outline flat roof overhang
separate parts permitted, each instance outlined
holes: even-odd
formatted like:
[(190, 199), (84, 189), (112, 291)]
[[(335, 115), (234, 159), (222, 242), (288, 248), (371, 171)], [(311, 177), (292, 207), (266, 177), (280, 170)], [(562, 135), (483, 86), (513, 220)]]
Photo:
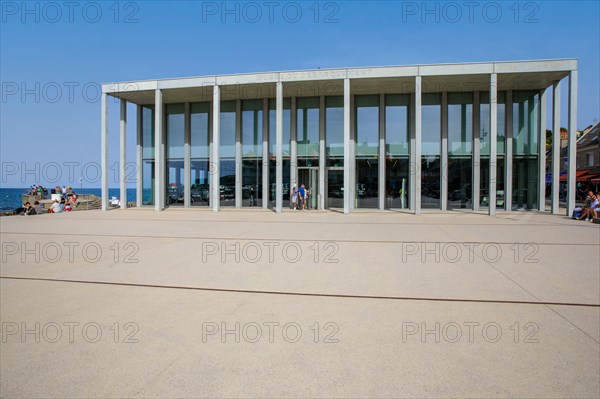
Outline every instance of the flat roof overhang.
[(550, 86), (553, 82), (567, 77), (570, 71), (577, 70), (578, 61), (574, 59), (560, 59), (558, 60), (544, 60), (430, 65), (329, 69), (257, 73), (123, 82), (102, 84), (103, 93), (130, 102), (143, 105), (154, 103), (156, 89), (163, 90), (163, 103), (199, 102), (212, 100), (213, 86), (217, 83), (221, 88), (221, 100), (275, 98), (275, 89), (278, 82), (283, 82), (284, 97), (305, 97), (325, 95), (343, 95), (343, 79), (347, 78), (351, 79), (351, 94), (408, 93), (414, 92), (415, 76), (422, 76), (422, 92), (442, 92), (489, 91), (489, 74), (496, 73), (498, 77), (498, 90), (539, 90)]

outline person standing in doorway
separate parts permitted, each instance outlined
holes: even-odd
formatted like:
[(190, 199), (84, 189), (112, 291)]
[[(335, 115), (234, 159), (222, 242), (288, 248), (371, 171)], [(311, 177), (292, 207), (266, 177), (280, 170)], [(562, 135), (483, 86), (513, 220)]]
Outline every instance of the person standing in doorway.
[(301, 209), (305, 209), (306, 191), (304, 184), (301, 184), (300, 188), (299, 189), (299, 208)]
[(291, 192), (291, 205), (292, 205), (294, 210), (298, 209), (297, 208), (298, 202), (298, 193), (299, 195), (298, 189), (296, 184), (294, 184), (294, 185)]
[(309, 194), (310, 196), (310, 189), (306, 188), (305, 189), (305, 209), (310, 209)]

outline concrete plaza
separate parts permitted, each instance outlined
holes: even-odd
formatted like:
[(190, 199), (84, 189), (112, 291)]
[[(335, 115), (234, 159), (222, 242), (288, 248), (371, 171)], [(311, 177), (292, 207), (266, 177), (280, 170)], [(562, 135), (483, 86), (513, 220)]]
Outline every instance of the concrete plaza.
[(2, 261), (0, 287), (2, 334), (0, 357), (0, 388), (2, 397), (580, 397), (600, 397), (600, 226), (536, 212), (501, 212), (495, 217), (469, 212), (426, 213), (420, 216), (391, 211), (342, 213), (309, 211), (263, 211), (170, 209), (159, 213), (145, 208), (105, 212), (95, 211), (1, 218)]

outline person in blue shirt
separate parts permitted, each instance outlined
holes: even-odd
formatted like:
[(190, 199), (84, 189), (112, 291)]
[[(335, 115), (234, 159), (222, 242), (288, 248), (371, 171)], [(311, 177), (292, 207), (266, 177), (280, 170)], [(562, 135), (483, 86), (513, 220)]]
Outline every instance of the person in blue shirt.
[(305, 206), (306, 192), (304, 184), (301, 184), (300, 188), (299, 189), (299, 209), (305, 209)]

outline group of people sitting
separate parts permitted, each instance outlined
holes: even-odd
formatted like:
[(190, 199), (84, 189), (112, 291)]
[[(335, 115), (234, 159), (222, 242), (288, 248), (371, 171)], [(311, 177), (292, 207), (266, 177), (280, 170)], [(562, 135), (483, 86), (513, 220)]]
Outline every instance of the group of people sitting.
[(16, 210), (18, 215), (34, 215), (44, 213), (43, 207), (42, 206), (39, 201), (35, 201), (34, 205), (32, 205), (29, 201), (25, 203), (23, 207)]
[(45, 213), (53, 213), (70, 212), (72, 208), (77, 206), (76, 200), (73, 196), (66, 200), (62, 197), (60, 201), (55, 199), (54, 199), (48, 210), (46, 212), (40, 202), (36, 200), (33, 206), (29, 201), (24, 204), (22, 208), (18, 208), (16, 211), (18, 215), (35, 215)]
[[(34, 215), (44, 213), (54, 213), (69, 212), (78, 205), (77, 200), (77, 195), (70, 186), (62, 186), (64, 187), (57, 186), (56, 188), (51, 190), (51, 194), (61, 194), (60, 200), (54, 198), (49, 208), (46, 212), (43, 207), (37, 199), (33, 206), (29, 201), (24, 204), (23, 207), (16, 210), (17, 214), (22, 215)], [(48, 190), (39, 185), (33, 185), (28, 194), (38, 196), (43, 200)]]
[(48, 208), (48, 213), (52, 213), (71, 212), (72, 208), (77, 206), (76, 198), (73, 194), (73, 196), (69, 196), (67, 201), (63, 196), (60, 201), (56, 200), (57, 199), (53, 200), (51, 205), (49, 209)]
[(593, 219), (598, 219), (598, 213), (600, 210), (600, 193), (595, 194), (590, 190), (585, 200), (582, 208), (580, 208), (580, 216), (576, 219), (583, 220), (593, 222)]

